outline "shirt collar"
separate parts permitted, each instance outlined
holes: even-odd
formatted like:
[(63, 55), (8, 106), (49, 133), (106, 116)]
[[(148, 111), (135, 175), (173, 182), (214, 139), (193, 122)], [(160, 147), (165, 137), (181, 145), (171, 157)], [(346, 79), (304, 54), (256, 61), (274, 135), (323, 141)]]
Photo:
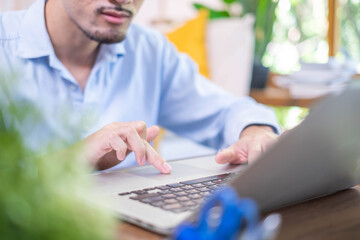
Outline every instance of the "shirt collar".
[[(45, 18), (45, 6), (46, 0), (37, 0), (27, 11), (22, 21), (20, 32), (20, 38), (19, 45), (17, 51), (17, 56), (24, 58), (37, 58), (47, 56), (55, 56), (54, 50), (46, 27)], [(101, 46), (103, 57), (103, 59), (109, 59), (110, 61), (114, 61), (120, 56), (125, 54), (124, 42), (119, 43), (111, 44), (104, 44)]]
[(45, 19), (45, 0), (37, 0), (27, 11), (24, 16), (20, 29), (20, 38), (19, 45), (17, 51), (17, 56), (24, 58), (36, 58), (50, 55), (54, 53), (54, 51), (46, 28)]

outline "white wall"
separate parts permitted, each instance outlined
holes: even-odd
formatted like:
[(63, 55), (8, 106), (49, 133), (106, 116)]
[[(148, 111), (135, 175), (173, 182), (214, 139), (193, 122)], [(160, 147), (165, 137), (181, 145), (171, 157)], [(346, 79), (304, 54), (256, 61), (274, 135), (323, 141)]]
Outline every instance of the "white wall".
[(135, 22), (144, 24), (148, 25), (154, 20), (161, 19), (166, 18), (164, 19), (169, 19), (177, 23), (181, 23), (191, 18), (195, 17), (197, 12), (193, 6), (192, 6), (194, 2), (199, 3), (205, 4), (214, 8), (222, 8), (222, 1), (218, 0), (144, 0), (144, 3), (138, 15), (135, 19)]
[(0, 0), (0, 12), (13, 10), (18, 9), (25, 9), (29, 7), (35, 0)]

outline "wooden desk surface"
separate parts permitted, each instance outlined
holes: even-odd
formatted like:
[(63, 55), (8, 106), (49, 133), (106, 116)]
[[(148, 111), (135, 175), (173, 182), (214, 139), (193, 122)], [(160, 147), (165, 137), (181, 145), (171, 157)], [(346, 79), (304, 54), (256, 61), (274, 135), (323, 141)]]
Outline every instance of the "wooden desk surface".
[[(340, 240), (360, 239), (360, 187), (358, 186), (352, 189), (346, 190), (335, 194), (295, 205), (275, 211), (283, 216), (283, 223), (277, 240), (304, 239), (324, 239), (329, 240), (342, 239)], [(141, 239), (152, 240), (156, 240), (163, 239), (164, 237), (150, 232), (127, 223), (120, 223), (118, 229), (117, 239), (128, 240), (137, 240)]]
[(278, 106), (291, 106), (308, 107), (315, 101), (319, 99), (320, 98), (304, 99), (298, 99), (292, 98), (290, 94), (288, 89), (281, 88), (272, 86), (269, 86), (264, 89), (252, 89), (250, 92), (250, 97), (254, 98), (257, 102), (267, 105)]

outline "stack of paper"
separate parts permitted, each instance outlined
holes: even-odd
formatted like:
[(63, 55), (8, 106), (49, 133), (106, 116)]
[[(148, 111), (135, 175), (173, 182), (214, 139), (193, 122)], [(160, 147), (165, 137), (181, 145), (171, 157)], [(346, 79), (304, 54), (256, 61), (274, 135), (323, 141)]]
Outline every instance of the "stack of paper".
[(291, 75), (279, 76), (275, 78), (275, 84), (281, 87), (288, 88), (292, 98), (314, 98), (338, 91), (341, 91), (347, 84), (355, 73), (354, 69), (345, 64), (340, 64), (333, 60), (325, 64), (302, 64), (300, 71), (295, 72)]

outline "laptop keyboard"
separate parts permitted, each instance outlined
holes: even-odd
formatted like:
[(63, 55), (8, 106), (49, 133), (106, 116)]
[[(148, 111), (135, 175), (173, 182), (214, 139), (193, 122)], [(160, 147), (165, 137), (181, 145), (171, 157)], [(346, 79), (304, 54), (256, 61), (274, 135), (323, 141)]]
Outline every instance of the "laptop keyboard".
[(193, 211), (198, 208), (201, 203), (211, 194), (225, 184), (231, 179), (237, 175), (237, 173), (231, 173), (223, 174), (202, 178), (170, 184), (128, 192), (119, 193), (120, 196), (127, 196), (131, 199), (137, 201), (168, 211), (179, 213), (187, 211)]

